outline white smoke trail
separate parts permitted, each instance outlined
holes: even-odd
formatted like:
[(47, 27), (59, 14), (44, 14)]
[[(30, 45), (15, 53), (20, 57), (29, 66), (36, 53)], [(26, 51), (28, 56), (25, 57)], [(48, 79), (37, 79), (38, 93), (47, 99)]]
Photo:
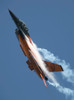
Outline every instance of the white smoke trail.
[[(42, 55), (45, 60), (48, 60), (54, 63), (56, 63), (62, 65), (62, 66), (64, 70), (62, 73), (61, 71), (61, 73), (64, 79), (65, 78), (68, 82), (72, 83), (73, 86), (74, 84), (73, 85), (74, 82), (74, 75), (73, 71), (70, 67), (70, 66), (69, 62), (68, 64), (64, 61), (66, 60), (62, 60), (55, 56), (54, 55), (54, 54), (47, 50), (46, 49), (38, 48), (39, 51)], [(74, 100), (74, 90), (61, 86), (59, 83), (55, 84), (54, 82), (52, 83), (48, 81), (49, 84), (57, 88), (58, 91), (66, 95), (67, 96), (72, 96), (72, 100)]]
[(58, 57), (54, 56), (54, 54), (47, 50), (46, 49), (38, 48), (39, 52), (41, 52), (42, 55), (44, 59), (48, 60), (54, 63), (56, 63), (62, 65), (62, 66), (64, 70), (62, 73), (61, 71), (61, 73), (64, 79), (65, 77), (67, 81), (73, 83), (74, 83), (74, 70), (70, 68), (70, 64), (68, 63), (65, 62), (67, 61), (59, 59)]
[(48, 81), (49, 85), (51, 85), (55, 87), (56, 87), (57, 90), (62, 93), (66, 95), (66, 98), (68, 96), (72, 96), (73, 99), (74, 95), (74, 90), (64, 87), (59, 84), (52, 83)]
[(52, 62), (57, 63), (63, 66), (64, 72), (62, 74), (67, 80), (68, 81), (73, 83), (74, 82), (72, 78), (73, 78), (74, 75), (72, 70), (70, 69), (70, 65), (69, 64), (65, 64), (67, 63), (63, 60), (60, 60), (58, 57), (54, 56), (54, 54), (50, 52), (45, 49), (37, 48), (37, 47), (33, 42), (32, 40), (32, 45), (30, 42), (28, 38), (26, 36), (26, 40), (28, 45), (30, 49), (30, 51), (32, 55), (39, 65), (42, 70), (45, 74), (45, 76), (46, 74), (48, 78), (52, 80), (52, 83), (48, 81), (49, 84), (55, 87), (56, 87), (57, 90), (62, 93), (66, 95), (67, 96), (72, 96), (73, 98), (74, 94), (74, 90), (72, 90), (68, 88), (61, 86), (56, 80), (53, 73), (49, 72), (46, 67), (45, 63), (43, 61), (42, 56), (39, 54), (38, 49), (42, 54), (44, 59), (49, 60)]

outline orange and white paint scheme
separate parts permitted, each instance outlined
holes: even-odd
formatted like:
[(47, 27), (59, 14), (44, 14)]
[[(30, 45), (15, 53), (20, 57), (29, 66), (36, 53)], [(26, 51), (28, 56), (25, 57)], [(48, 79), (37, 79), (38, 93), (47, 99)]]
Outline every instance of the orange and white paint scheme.
[(44, 67), (49, 71), (47, 72), (52, 72), (63, 71), (62, 67), (61, 66), (61, 65), (56, 64), (46, 61), (42, 60), (42, 58), (39, 53), (36, 47), (31, 38), (29, 34), (28, 29), (24, 23), (20, 20), (9, 10), (9, 12), (11, 16), (17, 27), (16, 31), (15, 32), (20, 44), (20, 46), (24, 54), (28, 59), (26, 62), (28, 65), (28, 66), (31, 71), (34, 70), (37, 74), (43, 81), (46, 87), (47, 87), (46, 81), (48, 80), (48, 77), (47, 77), (43, 67)]

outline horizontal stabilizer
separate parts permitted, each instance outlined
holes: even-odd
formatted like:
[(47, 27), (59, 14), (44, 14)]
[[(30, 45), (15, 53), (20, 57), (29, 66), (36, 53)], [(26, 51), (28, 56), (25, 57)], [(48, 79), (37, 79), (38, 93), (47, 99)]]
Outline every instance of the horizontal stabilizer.
[(47, 67), (47, 68), (50, 72), (54, 72), (63, 71), (63, 69), (61, 65), (56, 64), (46, 61), (44, 61)]

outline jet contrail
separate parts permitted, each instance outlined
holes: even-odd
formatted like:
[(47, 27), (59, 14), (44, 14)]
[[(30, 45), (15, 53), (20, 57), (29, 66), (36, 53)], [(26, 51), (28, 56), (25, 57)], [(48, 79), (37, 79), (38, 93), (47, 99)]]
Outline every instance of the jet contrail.
[[(62, 66), (64, 70), (62, 73), (61, 71), (61, 73), (64, 79), (65, 78), (68, 82), (72, 83), (73, 86), (74, 84), (73, 85), (74, 82), (74, 75), (73, 71), (70, 67), (70, 66), (69, 62), (68, 65), (65, 60), (62, 60), (55, 56), (53, 56), (55, 55), (46, 49), (38, 48), (39, 51), (45, 60), (48, 60), (54, 63), (56, 63), (62, 65)], [(74, 90), (73, 90), (69, 88), (64, 87), (59, 84), (59, 82), (56, 84), (53, 82), (48, 81), (49, 84), (55, 87), (56, 87), (57, 90), (62, 93), (66, 95), (66, 97), (69, 96), (73, 97), (72, 98), (72, 100), (74, 100)]]

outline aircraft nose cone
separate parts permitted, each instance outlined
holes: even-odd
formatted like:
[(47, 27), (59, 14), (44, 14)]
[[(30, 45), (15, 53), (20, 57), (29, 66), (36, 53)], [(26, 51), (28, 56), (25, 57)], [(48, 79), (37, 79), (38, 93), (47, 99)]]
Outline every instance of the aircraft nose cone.
[(18, 26), (19, 20), (12, 12), (12, 11), (8, 9), (11, 16), (16, 25)]
[(11, 10), (8, 9), (9, 12), (12, 17), (12, 13)]

